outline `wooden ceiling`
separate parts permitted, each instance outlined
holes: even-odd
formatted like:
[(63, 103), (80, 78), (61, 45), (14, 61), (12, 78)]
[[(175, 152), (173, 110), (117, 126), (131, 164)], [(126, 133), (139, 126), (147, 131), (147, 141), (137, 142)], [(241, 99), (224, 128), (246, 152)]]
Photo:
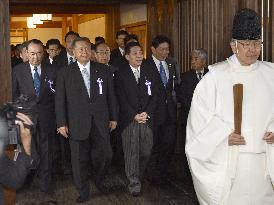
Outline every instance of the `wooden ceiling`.
[(88, 14), (109, 13), (109, 10), (113, 9), (113, 7), (118, 7), (122, 4), (142, 4), (147, 3), (147, 0), (119, 0), (44, 0), (39, 2), (36, 0), (10, 0), (9, 3), (10, 10), (10, 14), (14, 14), (39, 13), (46, 13), (50, 12), (53, 13), (66, 14), (68, 13), (73, 14), (77, 14), (81, 13), (84, 14)]

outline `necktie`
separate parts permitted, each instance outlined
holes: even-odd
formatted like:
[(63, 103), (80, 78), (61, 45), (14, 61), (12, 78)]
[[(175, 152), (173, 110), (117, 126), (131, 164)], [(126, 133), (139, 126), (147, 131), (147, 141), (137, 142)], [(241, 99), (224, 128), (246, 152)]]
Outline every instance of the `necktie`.
[(200, 81), (201, 80), (203, 76), (202, 72), (198, 72), (198, 80)]
[(134, 74), (135, 78), (137, 83), (139, 83), (140, 74), (139, 69), (135, 69)]
[(86, 68), (83, 68), (82, 70), (82, 74), (86, 88), (88, 92), (89, 98), (90, 96), (90, 76)]
[(162, 82), (166, 88), (167, 81), (167, 78), (165, 70), (163, 65), (161, 61), (160, 62), (160, 75)]
[(33, 77), (35, 92), (36, 96), (39, 96), (40, 90), (40, 78), (36, 65), (34, 68), (34, 79)]
[(74, 62), (72, 57), (70, 57), (69, 60), (69, 64), (73, 63)]

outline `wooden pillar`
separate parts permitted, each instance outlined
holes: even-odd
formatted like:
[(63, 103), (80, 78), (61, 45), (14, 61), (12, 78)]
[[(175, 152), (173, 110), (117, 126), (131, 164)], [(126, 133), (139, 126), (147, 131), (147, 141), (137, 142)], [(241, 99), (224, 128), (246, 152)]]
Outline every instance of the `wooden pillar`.
[[(156, 35), (161, 34), (168, 36), (171, 40), (172, 41), (172, 45), (176, 44), (175, 43), (174, 41), (178, 42), (177, 39), (172, 38), (174, 37), (173, 34), (177, 31), (174, 31), (174, 23), (175, 11), (176, 11), (174, 6), (178, 4), (176, 0), (148, 0), (147, 8), (148, 20), (147, 26), (148, 24), (147, 49), (149, 55), (150, 53), (151, 41)], [(174, 54), (174, 50), (172, 46), (171, 51), (171, 55), (173, 56)]]
[(62, 17), (62, 44), (65, 45), (65, 39), (64, 39), (67, 32), (67, 17)]
[(120, 28), (120, 15), (119, 6), (113, 6), (109, 8), (109, 10), (105, 16), (106, 20), (105, 22), (106, 34), (105, 38), (107, 43), (110, 47), (110, 48), (114, 48), (115, 47), (115, 43), (116, 33)]
[(72, 17), (72, 31), (77, 32), (78, 32), (78, 15), (77, 14), (73, 14)]
[(0, 54), (1, 52), (0, 59), (0, 80), (1, 84), (0, 89), (0, 105), (10, 100), (11, 100), (11, 71), (10, 50), (10, 32), (9, 28), (10, 24), (9, 17), (9, 0), (1, 0), (0, 3), (0, 23), (1, 27), (0, 32)]

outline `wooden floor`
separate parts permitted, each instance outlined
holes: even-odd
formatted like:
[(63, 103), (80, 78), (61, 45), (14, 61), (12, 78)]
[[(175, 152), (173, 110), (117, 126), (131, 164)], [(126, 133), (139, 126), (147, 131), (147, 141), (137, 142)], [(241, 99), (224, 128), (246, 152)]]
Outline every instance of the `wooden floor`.
[[(146, 179), (144, 182), (142, 191), (143, 193), (141, 197), (134, 198), (128, 194), (126, 189), (127, 181), (122, 167), (113, 167), (111, 177), (108, 181), (112, 190), (111, 194), (105, 195), (98, 192), (95, 187), (92, 179), (90, 180), (91, 186), (91, 193), (89, 201), (82, 205), (198, 205), (189, 173), (178, 168), (171, 177), (167, 179), (167, 181), (164, 185), (157, 186), (150, 184)], [(73, 184), (72, 176), (65, 177), (63, 176), (55, 176), (54, 179), (56, 183), (55, 192), (53, 196), (57, 201), (59, 205), (76, 205), (75, 200), (78, 195)], [(16, 205), (46, 205), (45, 201), (47, 200), (37, 190), (34, 182), (32, 184), (24, 188), (17, 193)]]

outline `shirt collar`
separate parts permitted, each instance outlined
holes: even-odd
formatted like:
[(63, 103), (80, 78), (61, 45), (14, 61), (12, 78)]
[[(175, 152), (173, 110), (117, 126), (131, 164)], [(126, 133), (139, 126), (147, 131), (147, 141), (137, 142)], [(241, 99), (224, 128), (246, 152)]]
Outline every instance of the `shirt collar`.
[(166, 61), (161, 61), (157, 59), (153, 54), (152, 56), (153, 60), (158, 70), (159, 70), (160, 66), (160, 64), (161, 62), (164, 67), (166, 71), (167, 68), (167, 64)]
[(54, 60), (50, 58), (50, 55), (49, 58), (49, 59), (51, 65), (53, 61)]
[(123, 49), (120, 47), (118, 47), (120, 52), (123, 57), (124, 55), (124, 49)]
[(133, 73), (137, 70), (138, 70), (139, 73), (140, 71), (140, 65), (137, 69), (133, 67), (134, 66), (129, 65)]
[(198, 71), (196, 71), (196, 74), (201, 73), (202, 73), (203, 76), (204, 72), (204, 67), (202, 70)]
[(88, 62), (85, 66), (81, 64), (77, 61), (78, 66), (78, 68), (79, 66), (81, 73), (83, 69), (86, 68), (88, 73), (90, 74), (90, 61), (88, 61)]
[(35, 71), (34, 72), (34, 67), (37, 67), (38, 74), (41, 75), (41, 64), (37, 66), (34, 66), (29, 63), (31, 69), (32, 75)]
[(75, 61), (75, 57), (71, 55), (67, 52), (67, 57), (69, 60), (72, 56), (73, 60), (74, 61)]

